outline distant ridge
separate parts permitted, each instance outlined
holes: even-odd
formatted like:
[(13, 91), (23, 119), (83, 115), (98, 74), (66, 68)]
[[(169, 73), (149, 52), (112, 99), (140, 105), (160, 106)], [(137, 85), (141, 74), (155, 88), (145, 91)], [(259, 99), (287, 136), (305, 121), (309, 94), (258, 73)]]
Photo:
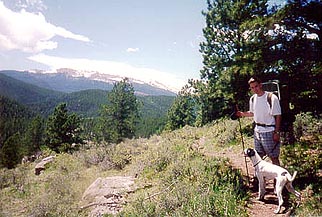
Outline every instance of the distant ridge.
[[(4, 74), (18, 80), (44, 88), (62, 92), (68, 93), (91, 89), (111, 90), (115, 82), (122, 80), (122, 77), (104, 74), (96, 72), (80, 72), (76, 70), (70, 69), (60, 69), (55, 72), (50, 73), (38, 70), (30, 71), (2, 70), (0, 74)], [(155, 82), (155, 84), (149, 84), (129, 78), (129, 80), (132, 84), (137, 95), (152, 95), (150, 96), (157, 95), (174, 96), (177, 94), (175, 92), (170, 90)]]
[(40, 102), (52, 100), (62, 95), (63, 94), (62, 92), (54, 91), (33, 85), (34, 84), (27, 83), (1, 73), (0, 74), (0, 95), (8, 97), (17, 101), (24, 104), (38, 103)]
[[(34, 85), (30, 83), (27, 83), (9, 76), (3, 73), (0, 73), (0, 95), (28, 107), (32, 111), (36, 113), (41, 114), (44, 116), (48, 116), (58, 104), (62, 102), (67, 103), (67, 107), (71, 112), (75, 112), (85, 117), (95, 117), (99, 115), (99, 110), (103, 104), (107, 104), (107, 90), (97, 89), (90, 89), (67, 93), (51, 90)], [(163, 95), (148, 95), (140, 94), (136, 96), (143, 103), (142, 112), (142, 117), (164, 117), (175, 96)], [(18, 75), (29, 75), (25, 73), (21, 73)], [(26, 77), (29, 79), (35, 79), (32, 77)]]

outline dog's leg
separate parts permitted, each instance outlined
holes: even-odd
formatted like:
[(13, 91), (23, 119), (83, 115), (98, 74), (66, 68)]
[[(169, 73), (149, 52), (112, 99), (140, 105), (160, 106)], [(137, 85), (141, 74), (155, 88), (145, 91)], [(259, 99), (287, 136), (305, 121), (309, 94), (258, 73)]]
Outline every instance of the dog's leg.
[(259, 194), (257, 199), (259, 200), (263, 200), (266, 192), (265, 191), (265, 181), (263, 176), (259, 173), (257, 175), (259, 187)]
[(279, 178), (277, 178), (276, 181), (276, 185), (275, 187), (278, 200), (278, 206), (276, 210), (275, 209), (274, 213), (277, 214), (279, 213), (283, 203), (282, 191), (285, 184), (285, 182)]

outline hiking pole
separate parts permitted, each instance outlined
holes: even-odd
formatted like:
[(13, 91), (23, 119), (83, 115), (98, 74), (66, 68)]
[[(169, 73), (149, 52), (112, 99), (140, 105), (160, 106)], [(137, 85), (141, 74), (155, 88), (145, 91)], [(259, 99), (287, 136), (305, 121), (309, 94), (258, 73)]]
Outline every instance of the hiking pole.
[[(243, 148), (243, 152), (241, 153), (244, 153), (245, 148), (245, 144), (242, 130), (241, 125), (240, 117), (237, 117), (236, 113), (238, 110), (237, 105), (235, 105), (235, 109), (234, 113), (231, 117), (233, 120), (236, 119), (234, 120), (238, 119), (239, 126), (239, 130), (242, 143)], [(245, 163), (246, 167), (247, 181), (248, 187), (249, 185), (249, 176), (247, 162), (245, 154), (244, 155)]]
[[(243, 136), (242, 131), (241, 122), (239, 117), (238, 119), (239, 125), (239, 129), (241, 137), (243, 152), (241, 153), (244, 153), (245, 147)], [(244, 155), (245, 162), (247, 175), (247, 181), (248, 183), (247, 182), (248, 186), (250, 182), (249, 178), (249, 175), (247, 163), (246, 156)]]

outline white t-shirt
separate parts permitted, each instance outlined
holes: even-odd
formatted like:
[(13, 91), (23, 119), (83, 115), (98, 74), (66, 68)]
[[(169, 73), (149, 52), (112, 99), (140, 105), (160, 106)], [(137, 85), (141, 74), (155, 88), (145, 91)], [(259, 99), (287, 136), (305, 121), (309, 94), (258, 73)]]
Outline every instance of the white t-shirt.
[[(271, 101), (271, 106), (270, 106), (267, 98), (268, 96), (268, 92), (264, 91), (266, 92), (261, 96), (256, 95), (258, 94), (254, 94), (250, 99), (249, 105), (250, 105), (249, 111), (253, 113), (254, 114), (253, 118), (256, 123), (258, 123), (268, 125), (275, 125), (275, 120), (274, 116), (277, 115), (281, 115), (281, 109), (280, 104), (278, 98), (275, 94), (272, 94)], [(275, 127), (265, 127), (256, 125), (255, 127), (255, 131), (258, 132), (269, 132), (274, 131)]]

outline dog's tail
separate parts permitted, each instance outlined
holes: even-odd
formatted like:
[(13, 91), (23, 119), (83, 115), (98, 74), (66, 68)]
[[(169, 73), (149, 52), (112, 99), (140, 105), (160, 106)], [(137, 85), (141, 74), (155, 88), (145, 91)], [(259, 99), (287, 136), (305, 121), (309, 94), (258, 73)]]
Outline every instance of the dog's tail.
[(297, 174), (297, 172), (296, 170), (291, 178), (288, 178), (289, 183), (290, 182), (294, 182), (293, 181), (295, 178)]

